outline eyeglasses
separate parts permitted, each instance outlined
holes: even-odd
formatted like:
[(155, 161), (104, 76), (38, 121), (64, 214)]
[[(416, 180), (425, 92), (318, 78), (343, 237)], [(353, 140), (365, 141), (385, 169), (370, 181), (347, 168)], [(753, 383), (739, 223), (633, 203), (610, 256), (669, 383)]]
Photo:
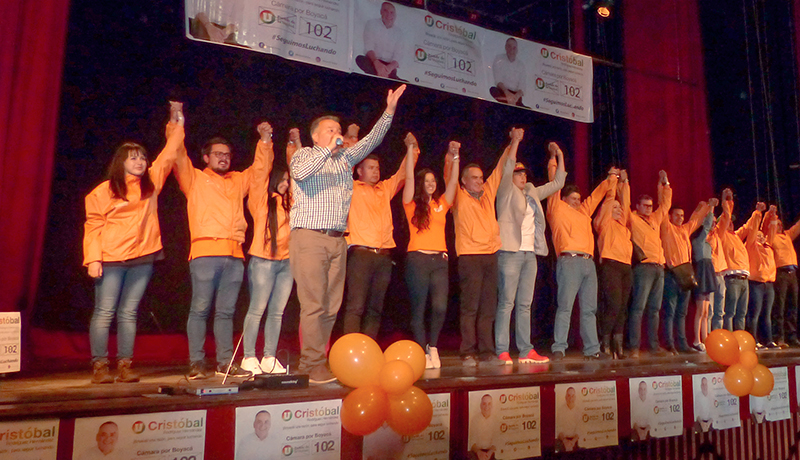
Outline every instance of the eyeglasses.
[(643, 207), (644, 208), (653, 208), (653, 204), (640, 204), (639, 206)]
[(232, 154), (229, 152), (213, 151), (209, 153), (214, 156), (218, 159), (231, 159)]

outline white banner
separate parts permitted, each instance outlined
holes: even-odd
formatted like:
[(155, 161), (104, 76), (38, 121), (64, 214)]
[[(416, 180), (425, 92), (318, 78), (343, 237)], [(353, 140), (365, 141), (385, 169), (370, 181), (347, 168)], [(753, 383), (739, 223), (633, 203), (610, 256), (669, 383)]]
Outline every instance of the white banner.
[(130, 460), (134, 459), (165, 460), (183, 459), (188, 460), (204, 460), (204, 454), (206, 427), (206, 411), (202, 410), (111, 416), (76, 419), (72, 460)]
[(4, 459), (25, 460), (55, 460), (57, 453), (59, 420), (55, 419), (45, 420), (25, 421), (0, 423), (0, 458)]
[(555, 384), (556, 409), (555, 420), (556, 451), (573, 451), (577, 449), (618, 445), (618, 411), (615, 381), (603, 381), (601, 382), (587, 382), (571, 384)]
[(680, 375), (645, 378), (633, 378), (629, 379), (632, 439), (636, 441), (645, 440), (649, 437), (659, 438), (682, 435), (683, 424), (682, 387)]
[(433, 413), (431, 422), (427, 428), (417, 435), (411, 436), (402, 436), (393, 431), (387, 423), (371, 434), (363, 437), (362, 460), (400, 460), (404, 459), (423, 460), (445, 460), (450, 458), (449, 452), (450, 436), (450, 393), (445, 393), (428, 395), (433, 406)]
[(341, 400), (311, 401), (299, 403), (244, 407), (236, 407), (236, 442), (235, 456), (236, 460), (277, 460), (285, 458), (298, 459), (330, 460), (339, 459), (341, 454)]
[(0, 313), (0, 373), (20, 372), (21, 360), (21, 318), (19, 312), (9, 312), (7, 313)]
[(711, 428), (720, 429), (740, 427), (739, 398), (729, 393), (724, 385), (723, 378), (724, 372), (700, 374), (692, 375), (694, 415), (695, 425), (698, 431), (707, 431)]
[(765, 420), (770, 421), (788, 420), (791, 417), (789, 403), (789, 392), (788, 367), (779, 367), (777, 368), (770, 368), (774, 378), (774, 385), (773, 389), (768, 396), (760, 397), (750, 396), (750, 410), (752, 418), (759, 424)]
[(494, 453), (494, 458), (511, 460), (541, 456), (541, 404), (539, 387), (523, 387), (494, 390), (470, 391), (469, 396), (469, 426), (468, 449), (476, 454), (480, 451)]
[(235, 46), (240, 46), (294, 60), (339, 70), (403, 81), (429, 88), (500, 103), (504, 103), (580, 122), (593, 122), (592, 86), (593, 82), (592, 58), (570, 51), (513, 37), (464, 22), (435, 15), (426, 11), (379, 0), (186, 0), (186, 37)]

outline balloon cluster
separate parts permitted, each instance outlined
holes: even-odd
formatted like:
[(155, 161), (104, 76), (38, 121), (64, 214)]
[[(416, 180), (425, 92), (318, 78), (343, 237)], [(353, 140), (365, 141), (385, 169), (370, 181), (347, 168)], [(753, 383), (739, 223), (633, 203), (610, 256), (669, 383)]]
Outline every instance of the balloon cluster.
[(759, 363), (756, 353), (756, 343), (754, 337), (748, 332), (741, 330), (731, 332), (724, 329), (717, 329), (708, 334), (705, 343), (708, 356), (717, 363), (728, 366), (723, 379), (726, 389), (732, 394), (739, 397), (749, 395), (762, 397), (769, 395), (774, 386), (774, 378), (770, 369)]
[(330, 369), (342, 384), (355, 388), (343, 401), (341, 417), (343, 427), (352, 434), (362, 436), (374, 432), (386, 422), (397, 434), (411, 436), (424, 430), (431, 422), (433, 410), (431, 402), (426, 393), (413, 385), (425, 371), (425, 352), (416, 342), (405, 340), (395, 342), (383, 352), (373, 339), (363, 334), (351, 333), (343, 336), (334, 343), (329, 354)]

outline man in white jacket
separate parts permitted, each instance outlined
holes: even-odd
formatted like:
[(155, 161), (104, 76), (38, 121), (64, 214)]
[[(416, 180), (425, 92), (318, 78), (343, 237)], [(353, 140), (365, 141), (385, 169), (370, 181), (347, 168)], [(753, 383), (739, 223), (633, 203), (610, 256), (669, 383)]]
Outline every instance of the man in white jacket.
[(516, 309), (516, 341), (520, 363), (547, 363), (549, 359), (536, 353), (531, 344), (531, 321), (530, 316), (537, 271), (537, 256), (546, 256), (548, 252), (545, 236), (546, 220), (541, 202), (564, 186), (566, 175), (562, 153), (555, 143), (549, 143), (550, 162), (558, 162), (555, 179), (537, 188), (527, 181), (527, 173), (523, 164), (516, 161), (516, 150), (505, 164), (500, 185), (497, 193), (496, 206), (502, 246), (498, 254), (499, 275), (498, 286), (499, 301), (495, 321), (496, 352), (500, 360), (513, 365), (509, 352), (509, 341), (510, 317), (512, 310)]

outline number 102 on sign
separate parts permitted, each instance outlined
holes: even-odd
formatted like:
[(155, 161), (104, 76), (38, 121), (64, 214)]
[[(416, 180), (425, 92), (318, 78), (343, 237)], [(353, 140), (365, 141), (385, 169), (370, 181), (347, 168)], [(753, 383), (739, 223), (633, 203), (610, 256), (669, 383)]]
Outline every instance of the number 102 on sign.
[(326, 41), (332, 43), (336, 43), (337, 39), (337, 26), (320, 21), (315, 20), (311, 21), (301, 16), (299, 30), (298, 32), (300, 36), (306, 36), (320, 40)]
[(448, 54), (447, 63), (447, 69), (475, 76), (476, 67), (475, 64), (472, 60), (459, 56)]

